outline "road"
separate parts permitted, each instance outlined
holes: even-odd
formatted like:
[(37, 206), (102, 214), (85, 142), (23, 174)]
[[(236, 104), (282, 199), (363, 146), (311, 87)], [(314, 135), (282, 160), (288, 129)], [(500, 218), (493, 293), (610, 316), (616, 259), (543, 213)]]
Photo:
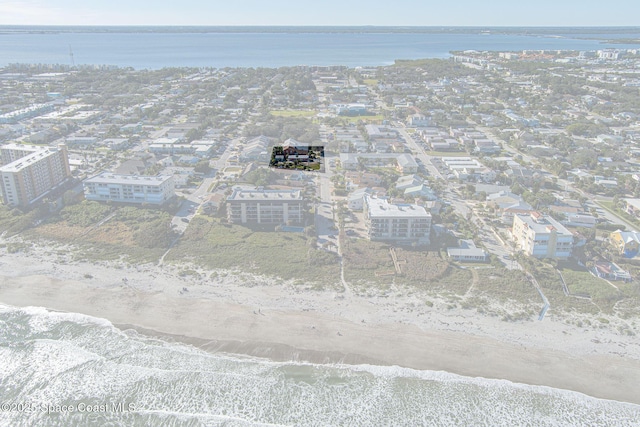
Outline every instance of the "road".
[[(336, 157), (325, 157), (325, 173), (318, 172), (315, 179), (316, 183), (316, 194), (319, 201), (316, 207), (315, 223), (318, 240), (318, 245), (321, 247), (329, 241), (332, 245), (330, 249), (339, 252), (337, 234), (339, 233), (335, 227), (335, 220), (336, 216), (332, 199), (332, 192), (333, 186), (331, 180), (333, 173), (333, 168), (329, 162)], [(334, 236), (333, 238), (328, 236)]]
[(183, 193), (185, 199), (181, 205), (179, 210), (172, 219), (171, 223), (172, 228), (178, 233), (183, 234), (191, 220), (197, 213), (209, 192), (209, 188), (219, 179), (214, 176), (219, 171), (223, 171), (227, 164), (227, 160), (242, 141), (242, 138), (237, 138), (230, 141), (226, 149), (219, 159), (215, 161), (213, 167), (214, 169), (210, 175), (206, 177), (198, 188), (191, 193)]
[(400, 127), (395, 128), (405, 140), (407, 145), (412, 151), (414, 153), (414, 157), (417, 157), (423, 164), (423, 165), (430, 175), (438, 179), (444, 180), (445, 179), (437, 168), (433, 164), (431, 161), (432, 157), (427, 155), (423, 149), (404, 128)]

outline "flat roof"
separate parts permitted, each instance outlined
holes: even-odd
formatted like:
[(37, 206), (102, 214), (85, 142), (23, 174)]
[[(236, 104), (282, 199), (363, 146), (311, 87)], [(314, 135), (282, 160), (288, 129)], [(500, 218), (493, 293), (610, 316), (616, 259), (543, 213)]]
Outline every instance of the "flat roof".
[(572, 236), (572, 233), (565, 227), (557, 221), (551, 217), (547, 215), (539, 215), (539, 222), (535, 221), (532, 216), (536, 214), (534, 211), (531, 215), (523, 214), (515, 214), (522, 220), (536, 233), (542, 233), (540, 234), (550, 233), (550, 227), (555, 228), (558, 234), (567, 235)]
[(235, 189), (233, 193), (226, 200), (232, 201), (236, 200), (243, 201), (272, 201), (276, 200), (280, 201), (293, 200), (300, 201), (303, 199), (301, 190), (268, 190), (246, 189)]
[(387, 217), (388, 218), (424, 218), (431, 217), (431, 215), (424, 207), (412, 204), (390, 204), (387, 200), (373, 197), (365, 196), (369, 212), (370, 217), (375, 218)]
[(58, 150), (57, 148), (47, 147), (37, 147), (40, 148), (36, 151), (28, 149), (24, 151), (33, 151), (31, 153), (3, 166), (0, 167), (0, 172), (17, 172), (37, 162), (42, 159), (47, 157), (57, 152)]
[(108, 172), (104, 172), (86, 180), (83, 182), (90, 183), (119, 184), (157, 185), (165, 182), (173, 178), (171, 175), (144, 176), (132, 175), (121, 175)]

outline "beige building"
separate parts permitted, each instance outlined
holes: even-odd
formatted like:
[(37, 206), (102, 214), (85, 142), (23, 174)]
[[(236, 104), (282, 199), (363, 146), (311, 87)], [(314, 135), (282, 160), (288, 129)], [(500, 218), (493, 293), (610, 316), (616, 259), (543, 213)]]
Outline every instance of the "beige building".
[(557, 221), (550, 217), (533, 211), (531, 214), (514, 214), (512, 233), (518, 247), (528, 255), (538, 258), (554, 258), (565, 259), (571, 256), (573, 245), (573, 234)]
[(227, 206), (228, 218), (230, 222), (244, 224), (269, 224), (278, 225), (290, 223), (301, 224), (304, 218), (304, 202), (301, 190), (264, 190), (236, 189), (227, 199)]
[(9, 144), (0, 147), (0, 174), (3, 202), (10, 206), (25, 207), (42, 198), (52, 190), (66, 181), (71, 175), (66, 145), (60, 145), (56, 148), (15, 144)]
[(367, 228), (368, 236), (370, 240), (388, 241), (400, 243), (416, 243), (422, 245), (428, 245), (430, 241), (431, 215), (424, 207), (411, 204), (391, 204), (385, 199), (364, 195), (364, 203), (365, 221)]

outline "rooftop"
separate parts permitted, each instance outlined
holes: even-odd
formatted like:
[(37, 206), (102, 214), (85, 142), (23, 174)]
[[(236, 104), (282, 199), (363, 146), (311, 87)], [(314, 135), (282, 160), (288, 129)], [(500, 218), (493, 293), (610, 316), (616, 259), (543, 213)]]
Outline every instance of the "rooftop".
[(226, 199), (230, 201), (238, 200), (269, 201), (278, 200), (282, 201), (289, 200), (295, 200), (300, 201), (303, 199), (301, 190), (260, 190), (256, 189), (254, 190), (238, 188)]
[(108, 172), (104, 172), (100, 174), (84, 181), (87, 183), (120, 184), (138, 184), (142, 185), (149, 184), (154, 185), (161, 184), (172, 178), (172, 176), (168, 175), (147, 176), (129, 175), (119, 175)]
[(381, 218), (387, 217), (390, 218), (422, 218), (431, 217), (431, 215), (424, 207), (411, 204), (390, 204), (387, 200), (373, 197), (365, 196), (365, 198), (368, 208), (370, 217)]

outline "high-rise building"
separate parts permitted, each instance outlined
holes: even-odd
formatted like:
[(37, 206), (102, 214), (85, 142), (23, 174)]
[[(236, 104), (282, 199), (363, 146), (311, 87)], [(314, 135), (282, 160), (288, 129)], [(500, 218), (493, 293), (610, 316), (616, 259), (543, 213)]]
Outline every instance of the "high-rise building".
[(67, 150), (65, 145), (60, 145), (56, 148), (15, 144), (8, 144), (0, 147), (0, 174), (3, 202), (8, 205), (18, 207), (26, 207), (40, 199), (71, 177)]

